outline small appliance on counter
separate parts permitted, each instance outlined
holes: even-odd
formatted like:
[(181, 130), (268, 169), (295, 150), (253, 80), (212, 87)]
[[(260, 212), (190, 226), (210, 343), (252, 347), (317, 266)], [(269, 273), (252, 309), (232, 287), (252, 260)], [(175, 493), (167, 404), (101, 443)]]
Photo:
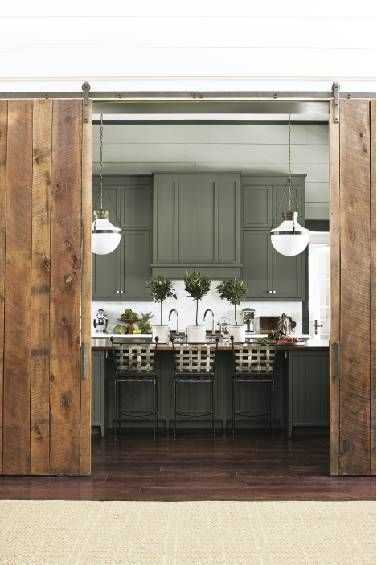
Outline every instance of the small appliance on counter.
[(246, 308), (242, 310), (242, 318), (243, 324), (246, 324), (246, 331), (249, 333), (255, 333), (255, 309), (247, 308)]
[(282, 313), (278, 323), (278, 331), (280, 331), (283, 335), (288, 336), (293, 332), (297, 325), (295, 321), (289, 316), (288, 316), (284, 313)]
[(97, 333), (107, 333), (108, 322), (108, 318), (104, 310), (100, 308), (97, 312), (96, 315), (95, 319), (93, 321), (93, 325)]

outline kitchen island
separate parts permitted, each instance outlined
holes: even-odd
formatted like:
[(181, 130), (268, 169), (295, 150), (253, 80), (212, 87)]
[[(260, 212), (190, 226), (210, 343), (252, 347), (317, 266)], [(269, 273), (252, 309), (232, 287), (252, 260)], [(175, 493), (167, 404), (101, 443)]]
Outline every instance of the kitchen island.
[[(276, 384), (273, 398), (272, 421), (274, 428), (284, 428), (290, 437), (295, 428), (319, 428), (326, 430), (329, 424), (329, 341), (315, 339), (294, 345), (285, 344), (277, 345), (276, 376)], [(111, 429), (114, 410), (113, 401), (113, 393), (115, 369), (112, 357), (112, 344), (109, 338), (92, 339), (93, 359), (93, 427), (99, 427), (103, 435), (106, 429)], [(231, 419), (231, 404), (233, 364), (231, 344), (220, 342), (218, 346), (216, 378), (216, 426), (218, 431), (223, 431), (230, 427)], [(170, 429), (173, 416), (173, 385), (174, 363), (173, 348), (171, 344), (158, 344), (157, 367), (160, 375), (159, 390), (159, 427), (166, 432)], [(205, 411), (209, 398), (204, 386), (199, 390), (187, 385), (180, 398), (180, 404), (183, 410), (188, 411), (192, 410)], [(266, 398), (262, 388), (246, 385), (241, 396), (242, 408), (257, 413), (262, 413)], [(144, 387), (133, 386), (124, 397), (125, 406), (140, 410), (147, 410), (151, 400)], [(240, 428), (253, 427), (260, 428), (266, 425), (263, 418), (238, 423)], [(210, 427), (206, 421), (188, 421), (180, 423), (180, 427)], [(130, 421), (127, 425), (128, 429), (144, 427), (149, 423)], [(135, 341), (141, 341), (142, 337), (135, 335)]]

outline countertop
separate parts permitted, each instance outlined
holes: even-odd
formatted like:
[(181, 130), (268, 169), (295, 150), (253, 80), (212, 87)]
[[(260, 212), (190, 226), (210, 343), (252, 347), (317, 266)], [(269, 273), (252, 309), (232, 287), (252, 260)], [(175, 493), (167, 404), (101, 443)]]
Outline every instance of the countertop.
[[(307, 351), (314, 350), (328, 350), (329, 346), (329, 340), (311, 339), (301, 343), (293, 345), (287, 344), (280, 344), (276, 346), (278, 350), (287, 351), (303, 350)], [(109, 351), (113, 348), (108, 336), (105, 338), (101, 338), (100, 343), (98, 338), (92, 340), (92, 351)], [(219, 343), (218, 348), (219, 351), (230, 351), (232, 346), (228, 343)], [(159, 344), (158, 349), (161, 351), (171, 351), (173, 348), (171, 344)], [(141, 338), (142, 336), (135, 334), (133, 338)]]

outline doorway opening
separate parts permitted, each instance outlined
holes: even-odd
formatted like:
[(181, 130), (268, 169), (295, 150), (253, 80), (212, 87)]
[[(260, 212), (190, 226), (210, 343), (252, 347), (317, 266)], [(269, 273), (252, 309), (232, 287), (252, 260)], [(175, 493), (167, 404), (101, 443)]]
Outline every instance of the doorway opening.
[[(253, 310), (253, 338), (262, 339), (275, 328), (282, 313), (288, 314), (295, 326), (292, 335), (307, 344), (317, 338), (313, 321), (320, 327), (328, 323), (329, 277), (322, 279), (322, 294), (310, 294), (310, 267), (316, 255), (313, 244), (300, 258), (276, 258), (269, 246), (269, 231), (279, 223), (284, 201), (276, 203), (277, 195), (284, 193), (288, 171), (288, 122), (292, 121), (292, 169), (297, 187), (302, 224), (329, 226), (329, 102), (251, 102), (230, 106), (223, 103), (143, 102), (127, 103), (93, 103), (93, 207), (98, 202), (101, 113), (103, 117), (103, 198), (112, 222), (123, 229), (122, 242), (118, 251), (104, 257), (93, 256), (93, 320), (99, 309), (105, 310), (109, 334), (119, 341), (119, 332), (129, 331), (121, 316), (127, 309), (140, 316), (151, 313), (156, 317), (160, 309), (153, 303), (144, 282), (152, 276), (165, 276), (172, 279), (178, 298), (166, 300), (164, 317), (177, 341), (192, 321), (192, 302), (185, 291), (183, 278), (186, 271), (195, 268), (212, 279), (211, 290), (200, 304), (200, 316), (209, 308), (213, 314), (205, 319), (207, 332), (220, 331), (232, 322), (232, 307), (219, 298), (216, 288), (223, 279), (235, 277), (245, 280), (250, 290), (240, 307), (238, 322), (243, 323), (241, 311)], [(241, 476), (247, 467), (257, 476), (279, 473), (291, 477), (329, 474), (329, 329), (324, 327), (312, 350), (280, 352), (279, 380), (272, 410), (274, 433), (266, 430), (264, 418), (240, 421), (236, 439), (231, 440), (231, 388), (232, 364), (230, 355), (220, 351), (216, 387), (216, 441), (212, 442), (207, 422), (181, 421), (177, 440), (173, 440), (172, 388), (173, 358), (161, 361), (162, 378), (159, 399), (159, 432), (156, 443), (151, 438), (151, 423), (126, 421), (117, 442), (113, 442), (114, 398), (114, 366), (110, 351), (99, 350), (107, 336), (94, 333), (93, 406), (93, 472), (104, 468), (105, 454), (112, 453), (115, 461), (134, 465), (136, 453), (143, 471), (148, 472), (148, 454), (152, 449), (158, 469), (190, 465), (198, 475), (206, 476), (203, 465), (210, 468), (209, 475), (226, 473), (224, 461), (228, 460), (233, 473)], [(210, 256), (213, 231), (220, 227), (205, 225), (207, 216), (198, 213), (217, 204), (204, 198), (200, 206), (190, 206), (204, 194), (206, 176), (219, 175), (212, 183), (235, 174), (239, 184), (238, 203), (239, 257), (215, 261)], [(133, 408), (146, 412), (150, 409), (150, 394), (143, 386), (130, 388), (124, 396), (125, 411), (131, 413)], [(208, 396), (205, 390), (197, 393), (193, 387), (180, 398), (186, 411), (205, 412)], [(265, 391), (249, 391), (247, 386), (241, 392), (241, 400), (257, 414), (265, 400)], [(173, 189), (166, 201), (156, 201), (156, 183), (166, 191), (165, 181), (182, 187), (178, 203)], [(201, 239), (201, 251), (185, 233), (184, 218), (188, 218)], [(161, 476), (151, 465), (148, 476), (159, 483)], [(151, 339), (134, 335), (123, 337), (124, 341)], [(278, 296), (267, 295), (272, 283)], [(171, 238), (162, 239), (171, 224)], [(208, 252), (207, 263), (199, 251)], [(255, 454), (260, 454), (262, 460), (255, 462)], [(138, 331), (137, 321), (132, 329)]]

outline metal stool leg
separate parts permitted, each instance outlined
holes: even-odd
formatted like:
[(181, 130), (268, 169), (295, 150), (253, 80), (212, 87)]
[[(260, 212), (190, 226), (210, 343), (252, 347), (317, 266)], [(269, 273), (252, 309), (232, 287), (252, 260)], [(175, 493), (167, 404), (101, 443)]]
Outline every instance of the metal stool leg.
[(119, 414), (118, 413), (118, 393), (117, 380), (115, 380), (114, 383), (114, 409), (113, 426), (114, 440), (117, 440), (117, 430)]
[(177, 401), (176, 381), (174, 378), (174, 385), (173, 383), (174, 393), (174, 412), (173, 431), (173, 435), (174, 441), (176, 438), (176, 425), (177, 413), (176, 415)]
[(153, 385), (153, 419), (154, 417), (153, 424), (153, 438), (155, 441), (156, 437), (156, 416), (157, 412), (156, 401), (156, 380), (154, 379), (152, 383)]
[(215, 379), (211, 380), (211, 411), (212, 427), (212, 431), (213, 439), (215, 439), (215, 412), (214, 393), (214, 380)]
[(236, 405), (235, 401), (236, 387), (236, 383), (234, 378), (232, 378), (232, 433), (233, 441), (235, 438), (235, 405)]

